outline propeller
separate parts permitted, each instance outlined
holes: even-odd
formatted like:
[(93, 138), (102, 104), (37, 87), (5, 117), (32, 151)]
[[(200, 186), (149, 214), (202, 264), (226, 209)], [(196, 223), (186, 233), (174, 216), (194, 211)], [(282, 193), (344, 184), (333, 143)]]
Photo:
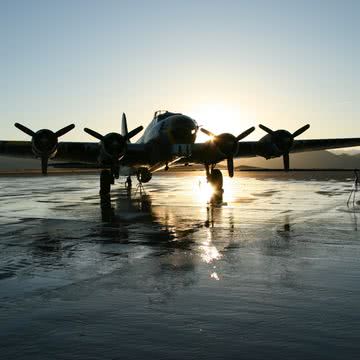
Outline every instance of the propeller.
[(291, 133), (285, 130), (280, 130), (274, 131), (267, 127), (259, 123), (260, 128), (269, 134), (273, 136), (273, 141), (276, 146), (282, 154), (283, 158), (283, 162), (285, 171), (289, 171), (290, 165), (289, 153), (293, 145), (294, 139), (303, 133), (310, 128), (310, 125), (308, 124), (300, 128), (293, 133)]
[(210, 131), (203, 128), (200, 130), (205, 134), (213, 138), (213, 141), (221, 152), (226, 156), (227, 162), (227, 166), (229, 177), (233, 177), (234, 173), (234, 163), (233, 159), (237, 149), (238, 142), (246, 137), (254, 131), (256, 127), (251, 127), (235, 137), (234, 135), (228, 133), (224, 133), (219, 135), (216, 135)]
[(139, 126), (131, 131), (124, 135), (119, 134), (114, 132), (103, 135), (93, 130), (88, 128), (84, 128), (84, 131), (90, 135), (101, 141), (103, 148), (108, 155), (115, 160), (119, 160), (122, 155), (124, 154), (126, 146), (127, 141), (128, 141), (133, 137), (143, 130), (143, 126)]
[(56, 154), (58, 146), (58, 139), (73, 129), (76, 126), (73, 124), (69, 125), (61, 129), (56, 132), (46, 129), (42, 129), (36, 132), (35, 132), (23, 125), (18, 123), (14, 123), (15, 127), (26, 134), (32, 137), (32, 148), (33, 152), (36, 156), (41, 158), (41, 164), (42, 174), (45, 175), (47, 174), (48, 162), (49, 158), (52, 158)]

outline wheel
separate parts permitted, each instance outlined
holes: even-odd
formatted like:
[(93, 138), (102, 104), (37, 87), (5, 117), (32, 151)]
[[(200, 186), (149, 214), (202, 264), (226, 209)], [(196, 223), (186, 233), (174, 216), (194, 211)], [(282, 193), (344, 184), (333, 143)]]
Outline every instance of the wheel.
[(109, 170), (102, 170), (100, 176), (100, 195), (105, 195), (109, 194), (111, 189), (111, 185), (114, 181), (114, 180), (113, 176)]
[(210, 174), (208, 178), (208, 180), (213, 187), (218, 191), (222, 190), (223, 186), (223, 177), (221, 171), (218, 169), (213, 169)]

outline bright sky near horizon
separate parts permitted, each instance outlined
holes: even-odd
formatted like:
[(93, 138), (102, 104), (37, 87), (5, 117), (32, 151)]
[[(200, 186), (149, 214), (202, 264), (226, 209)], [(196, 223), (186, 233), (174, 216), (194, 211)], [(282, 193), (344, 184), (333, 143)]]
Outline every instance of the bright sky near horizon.
[[(86, 126), (103, 133), (120, 130), (121, 112), (126, 112), (131, 127), (148, 124), (155, 110), (162, 109), (184, 113), (196, 119), (201, 125), (214, 132), (231, 132), (237, 135), (248, 127), (262, 123), (274, 129), (283, 128), (293, 131), (307, 123), (312, 125), (302, 138), (337, 137), (360, 137), (360, 72), (359, 68), (360, 46), (360, 1), (340, 0), (265, 1), (197, 0), (70, 0), (0, 0), (0, 95), (1, 139), (26, 139), (25, 135), (13, 127), (14, 122), (20, 122), (35, 130), (46, 127), (55, 130), (73, 122), (78, 127), (66, 136), (66, 140), (93, 140), (81, 130)], [(258, 128), (248, 139), (259, 139), (264, 133)]]

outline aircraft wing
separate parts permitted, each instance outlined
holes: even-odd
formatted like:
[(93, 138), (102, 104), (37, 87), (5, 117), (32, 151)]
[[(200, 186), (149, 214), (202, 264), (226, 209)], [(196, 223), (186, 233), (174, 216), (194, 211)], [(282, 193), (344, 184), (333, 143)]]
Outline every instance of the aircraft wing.
[[(76, 142), (60, 142), (59, 144), (57, 153), (55, 158), (56, 160), (97, 163), (98, 147), (98, 143)], [(34, 158), (34, 155), (32, 151), (32, 141), (0, 141), (0, 155), (13, 157), (28, 158)]]
[(0, 141), (0, 155), (7, 156), (26, 158), (32, 158), (34, 157), (32, 151), (32, 146), (31, 142), (27, 141)]
[[(176, 160), (179, 164), (184, 163), (214, 164), (227, 159), (219, 150), (213, 142), (209, 141), (204, 143), (186, 144), (177, 144), (173, 145), (172, 155), (176, 157), (181, 157), (180, 161)], [(60, 161), (93, 164), (98, 166), (99, 144), (91, 142), (59, 142), (58, 151), (54, 159)], [(289, 153), (294, 153), (321, 150), (360, 146), (360, 138), (348, 138), (342, 139), (324, 139), (302, 140), (295, 140)], [(136, 166), (151, 164), (151, 154), (153, 154), (155, 149), (146, 147), (149, 145), (136, 143), (127, 145), (127, 151), (125, 156), (120, 162), (121, 165)], [(0, 155), (25, 158), (34, 158), (32, 150), (32, 143), (29, 141), (0, 141)], [(259, 141), (239, 141), (237, 150), (233, 158), (248, 158), (258, 156), (264, 156), (259, 149)]]
[(303, 140), (295, 140), (292, 148), (290, 152), (293, 153), (312, 151), (333, 149), (351, 147), (360, 146), (360, 138), (339, 138), (335, 139), (325, 139)]
[[(307, 152), (312, 151), (327, 150), (343, 148), (360, 146), (360, 138), (336, 138), (334, 139), (322, 139), (300, 140), (294, 140), (294, 143), (289, 153)], [(258, 141), (243, 141), (238, 143), (238, 149), (235, 157), (238, 158), (244, 157), (245, 158), (260, 156), (258, 149)]]
[[(219, 150), (214, 143), (208, 141), (204, 143), (196, 143), (191, 146), (191, 155), (186, 156), (186, 150), (179, 154), (185, 156), (183, 161), (193, 163), (216, 163), (224, 160), (225, 158), (223, 154)], [(256, 150), (258, 141), (243, 141), (238, 143), (237, 153), (233, 156), (236, 158), (246, 158), (258, 156)], [(174, 145), (175, 148), (178, 145)]]
[[(360, 146), (360, 138), (337, 138), (333, 139), (323, 139), (301, 140), (295, 140), (289, 153), (294, 153), (334, 149), (350, 147)], [(210, 142), (206, 142), (204, 143), (195, 143), (191, 148), (191, 155), (187, 157), (185, 152), (182, 153), (186, 162), (195, 163), (216, 163), (225, 160), (225, 156), (219, 152), (215, 145)], [(261, 149), (258, 141), (242, 141), (238, 143), (238, 147), (236, 153), (234, 154), (234, 158), (249, 158), (257, 156), (263, 156)]]
[[(99, 143), (89, 142), (59, 142), (57, 153), (54, 159), (55, 160), (80, 163), (93, 164), (98, 164), (99, 148)], [(33, 158), (35, 157), (32, 151), (32, 145), (31, 141), (0, 141), (0, 155), (13, 157), (26, 158)], [(147, 163), (147, 158), (149, 153), (143, 144), (128, 144), (125, 158), (125, 162), (130, 164), (143, 163)]]

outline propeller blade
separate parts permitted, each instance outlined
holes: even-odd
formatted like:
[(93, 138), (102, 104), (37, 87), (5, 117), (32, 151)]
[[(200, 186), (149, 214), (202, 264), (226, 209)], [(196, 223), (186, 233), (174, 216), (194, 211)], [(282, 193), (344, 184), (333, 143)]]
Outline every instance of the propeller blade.
[(70, 131), (74, 128), (76, 127), (74, 126), (76, 125), (73, 124), (69, 125), (57, 131), (55, 134), (57, 137), (60, 137), (64, 135)]
[(124, 113), (122, 114), (121, 131), (121, 135), (126, 136), (127, 136), (128, 132), (127, 121), (126, 114)]
[(207, 135), (211, 137), (216, 137), (216, 135), (209, 131), (203, 128), (200, 129), (200, 130)]
[(252, 133), (255, 129), (255, 127), (252, 127), (248, 129), (236, 137), (236, 140), (239, 141), (243, 139)]
[(48, 157), (42, 157), (41, 159), (41, 163), (42, 173), (43, 175), (47, 175), (48, 159)]
[(84, 128), (84, 131), (90, 135), (101, 141), (101, 139), (102, 141), (104, 137), (100, 134), (95, 131), (88, 128)]
[(135, 136), (136, 135), (143, 130), (143, 126), (139, 126), (128, 133), (127, 134), (125, 137), (126, 140), (128, 140)]
[(28, 128), (21, 124), (17, 123), (15, 123), (14, 126), (23, 132), (32, 137), (33, 136), (35, 135), (35, 132), (34, 132)]
[(292, 134), (293, 138), (294, 138), (300, 135), (311, 127), (310, 126), (309, 124), (306, 125), (297, 130)]
[(289, 157), (289, 153), (285, 153), (283, 156), (283, 160), (284, 166), (285, 171), (289, 171), (289, 170), (290, 164), (289, 166), (290, 161)]
[(229, 157), (227, 160), (227, 165), (229, 177), (232, 178), (234, 175), (234, 166), (233, 157)]
[(274, 131), (273, 131), (269, 128), (261, 124), (259, 124), (259, 127), (263, 130), (269, 134), (273, 135), (274, 133)]

